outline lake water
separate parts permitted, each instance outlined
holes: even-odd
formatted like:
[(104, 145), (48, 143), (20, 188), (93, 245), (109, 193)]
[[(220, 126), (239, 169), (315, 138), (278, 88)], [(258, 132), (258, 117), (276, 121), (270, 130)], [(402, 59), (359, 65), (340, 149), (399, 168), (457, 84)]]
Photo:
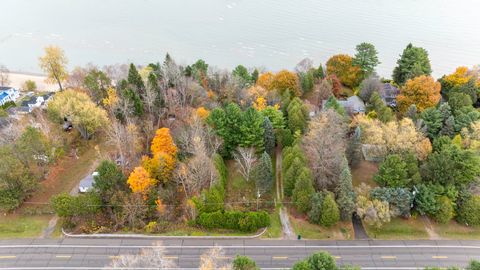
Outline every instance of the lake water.
[(201, 57), (211, 65), (227, 68), (242, 64), (248, 67), (264, 67), (275, 71), (284, 68), (292, 69), (302, 59), (309, 56), (315, 64), (324, 63), (332, 54), (343, 53), (353, 54), (355, 45), (364, 41), (373, 43), (377, 48), (382, 63), (377, 69), (379, 74), (389, 77), (399, 55), (409, 42), (429, 50), (434, 76), (452, 72), (459, 65), (471, 66), (480, 64), (480, 0), (230, 0), (0, 0), (1, 17), (0, 26), (0, 62), (11, 70), (20, 71), (39, 72), (38, 60), (44, 46), (55, 43), (64, 49), (72, 67), (90, 62), (100, 65), (130, 62), (141, 64), (162, 60), (167, 51), (180, 63), (190, 63)]

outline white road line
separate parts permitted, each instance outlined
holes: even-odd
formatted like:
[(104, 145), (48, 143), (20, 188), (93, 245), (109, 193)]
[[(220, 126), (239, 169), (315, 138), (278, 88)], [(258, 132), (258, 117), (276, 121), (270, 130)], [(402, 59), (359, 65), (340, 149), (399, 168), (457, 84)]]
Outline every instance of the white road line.
[[(152, 268), (139, 267), (131, 268), (120, 268), (98, 267), (14, 267), (0, 268), (0, 269), (5, 270), (137, 270), (135, 269), (142, 270), (158, 270), (158, 267)], [(416, 270), (421, 269), (418, 267), (362, 267), (361, 270)], [(198, 268), (164, 268), (164, 270), (176, 270), (180, 269), (187, 270), (198, 270)], [(281, 268), (261, 268), (267, 270), (283, 270), (287, 268), (283, 267)]]
[(294, 249), (363, 249), (367, 248), (374, 249), (397, 248), (403, 249), (406, 248), (428, 248), (451, 249), (480, 249), (480, 246), (447, 246), (425, 245), (415, 245), (401, 246), (397, 245), (379, 246), (381, 245), (371, 246), (365, 245), (359, 246), (353, 245), (355, 246), (245, 246), (241, 245), (229, 246), (216, 245), (194, 246), (177, 246), (179, 245), (171, 246), (167, 245), (159, 247), (160, 246), (144, 245), (95, 245), (0, 245), (0, 248), (9, 248), (7, 249), (16, 248), (117, 248), (121, 249), (144, 248), (184, 249), (209, 249), (215, 247), (221, 247), (224, 249), (241, 249), (245, 248), (250, 249), (279, 249), (283, 248)]

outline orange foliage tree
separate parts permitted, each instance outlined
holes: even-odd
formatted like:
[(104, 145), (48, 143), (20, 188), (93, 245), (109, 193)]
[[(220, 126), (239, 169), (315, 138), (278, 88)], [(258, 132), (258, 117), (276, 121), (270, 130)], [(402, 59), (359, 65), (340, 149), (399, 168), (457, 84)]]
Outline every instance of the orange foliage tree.
[(151, 146), (151, 151), (154, 156), (158, 154), (159, 153), (165, 153), (173, 157), (176, 157), (177, 149), (171, 136), (169, 128), (161, 128), (156, 131), (156, 134), (152, 141)]
[(210, 113), (210, 111), (203, 107), (199, 107), (198, 109), (197, 107), (196, 113), (198, 117), (203, 120), (207, 119)]
[(149, 173), (142, 167), (136, 167), (132, 172), (129, 177), (127, 181), (132, 192), (142, 194), (145, 199), (147, 195), (151, 188), (155, 186), (156, 184), (156, 180), (150, 177)]
[(301, 94), (300, 88), (299, 79), (296, 73), (288, 71), (289, 70), (283, 70), (279, 72), (274, 75), (272, 83), (272, 88), (277, 90), (281, 94), (288, 90), (294, 96), (300, 96)]
[(350, 56), (345, 54), (333, 55), (326, 63), (327, 68), (327, 72), (330, 76), (334, 74), (340, 79), (341, 83), (351, 88), (358, 86), (361, 78), (361, 68), (352, 64), (353, 58)]
[(271, 72), (265, 72), (267, 73), (262, 73), (258, 78), (256, 84), (258, 86), (260, 86), (268, 90), (272, 90), (272, 84), (274, 76), (275, 75)]
[(341, 94), (342, 86), (341, 82), (335, 74), (333, 74), (328, 76), (324, 79), (331, 83), (332, 89), (332, 91), (333, 95), (337, 98), (339, 98)]
[[(470, 72), (468, 68), (464, 66), (463, 66), (456, 68), (455, 72), (444, 77), (443, 80), (446, 83), (450, 86), (456, 86), (463, 85), (469, 82), (476, 75), (472, 72)], [(476, 84), (480, 85), (480, 79)]]
[(441, 87), (440, 83), (435, 81), (433, 77), (424, 75), (408, 80), (406, 83), (401, 89), (400, 93), (397, 97), (397, 101), (399, 109), (401, 112), (405, 113), (411, 105), (415, 104), (419, 112), (423, 111), (427, 108), (435, 106), (440, 101), (441, 97), (440, 91)]
[(267, 103), (266, 99), (261, 96), (259, 96), (253, 104), (253, 106), (257, 111), (261, 111), (263, 110), (267, 107)]

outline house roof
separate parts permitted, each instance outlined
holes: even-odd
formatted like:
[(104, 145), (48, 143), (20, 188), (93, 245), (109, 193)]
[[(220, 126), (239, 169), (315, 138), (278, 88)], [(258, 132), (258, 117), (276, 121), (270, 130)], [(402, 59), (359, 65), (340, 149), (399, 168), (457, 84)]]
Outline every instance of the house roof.
[(395, 96), (399, 94), (400, 90), (396, 87), (389, 83), (385, 83), (383, 86), (383, 90), (384, 96)]
[(12, 87), (4, 86), (0, 86), (0, 91), (4, 91), (14, 88)]
[(79, 184), (79, 187), (84, 188), (91, 188), (93, 187), (94, 177), (92, 175), (88, 175), (88, 176), (81, 180)]
[(9, 96), (7, 92), (1, 92), (0, 95), (0, 100), (5, 98)]
[(35, 104), (37, 99), (36, 95), (29, 98), (30, 99), (25, 100), (20, 104), (23, 106), (27, 106), (28, 108), (28, 104)]

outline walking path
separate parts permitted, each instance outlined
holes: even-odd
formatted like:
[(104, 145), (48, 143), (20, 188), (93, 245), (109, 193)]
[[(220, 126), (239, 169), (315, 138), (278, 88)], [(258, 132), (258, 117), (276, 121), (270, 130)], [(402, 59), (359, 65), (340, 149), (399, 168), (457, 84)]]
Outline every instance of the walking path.
[(421, 216), (423, 222), (425, 226), (425, 229), (428, 235), (430, 240), (440, 240), (441, 238), (435, 231), (435, 230), (432, 225), (428, 217), (424, 216)]
[[(276, 181), (277, 199), (280, 203), (283, 199), (283, 190), (282, 167), (282, 151), (280, 147), (276, 147)], [(291, 226), (289, 219), (288, 213), (282, 204), (279, 212), (281, 224), (282, 224), (283, 236), (284, 239), (295, 239), (295, 234)]]

